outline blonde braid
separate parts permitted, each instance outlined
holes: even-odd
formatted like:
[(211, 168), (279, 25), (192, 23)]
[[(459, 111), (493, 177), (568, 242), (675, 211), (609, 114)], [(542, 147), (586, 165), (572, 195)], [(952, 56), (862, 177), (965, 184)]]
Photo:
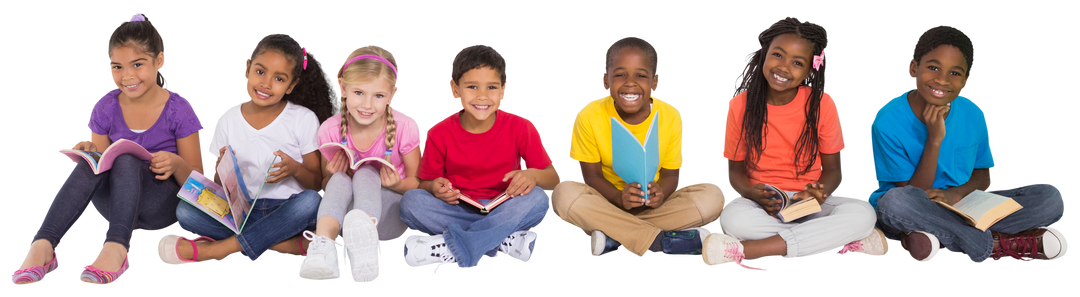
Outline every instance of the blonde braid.
[(391, 152), (395, 143), (396, 127), (396, 122), (393, 115), (391, 106), (387, 105), (385, 119), (386, 117), (385, 134), (385, 144), (388, 152), (385, 156), (386, 161), (391, 162)]
[(349, 116), (345, 101), (346, 99), (343, 95), (342, 99), (340, 115), (341, 115), (341, 124), (340, 122), (341, 130), (341, 141), (347, 143), (347, 136), (348, 132), (347, 127), (348, 123), (347, 119)]

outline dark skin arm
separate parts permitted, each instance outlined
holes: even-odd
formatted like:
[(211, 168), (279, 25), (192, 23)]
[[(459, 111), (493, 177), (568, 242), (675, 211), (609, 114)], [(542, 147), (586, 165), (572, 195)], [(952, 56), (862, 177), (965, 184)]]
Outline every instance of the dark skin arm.
[(947, 189), (932, 189), (934, 183), (941, 144), (946, 134), (944, 121), (950, 110), (950, 106), (940, 106), (926, 104), (919, 119), (926, 125), (928, 133), (927, 138), (922, 155), (914, 173), (909, 181), (895, 182), (898, 187), (911, 185), (925, 190), (931, 200), (938, 200), (953, 205), (967, 195), (977, 189), (985, 191), (990, 185), (989, 168), (973, 169), (970, 179), (965, 184)]
[(649, 190), (649, 198), (646, 202), (643, 198), (645, 192), (641, 190), (640, 184), (636, 183), (630, 183), (621, 191), (617, 189), (614, 185), (603, 177), (602, 169), (602, 165), (598, 163), (580, 162), (583, 178), (585, 183), (599, 192), (612, 204), (625, 210), (633, 209), (637, 207), (646, 206), (654, 208), (659, 207), (678, 187), (679, 170), (662, 168), (658, 171), (660, 176), (657, 182), (650, 182), (647, 189)]

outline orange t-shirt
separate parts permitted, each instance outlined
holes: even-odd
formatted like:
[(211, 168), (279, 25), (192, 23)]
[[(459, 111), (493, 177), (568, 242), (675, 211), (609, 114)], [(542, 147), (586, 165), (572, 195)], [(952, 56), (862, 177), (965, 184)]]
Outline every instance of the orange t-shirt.
[[(797, 175), (801, 168), (796, 168), (794, 148), (801, 134), (806, 119), (804, 108), (809, 99), (811, 88), (801, 85), (794, 99), (786, 105), (780, 106), (767, 105), (768, 119), (766, 126), (767, 133), (763, 140), (765, 148), (760, 155), (756, 170), (748, 171), (751, 184), (763, 183), (775, 186), (786, 191), (802, 191), (806, 183), (817, 182), (821, 174), (820, 154), (833, 154), (841, 151), (844, 146), (841, 128), (834, 102), (828, 94), (823, 93), (819, 110), (818, 133), (818, 144), (819, 156), (807, 174)], [(742, 135), (741, 130), (746, 103), (746, 93), (744, 92), (731, 99), (729, 105), (726, 131), (724, 157), (734, 161), (743, 161), (746, 156), (746, 142), (740, 142)]]

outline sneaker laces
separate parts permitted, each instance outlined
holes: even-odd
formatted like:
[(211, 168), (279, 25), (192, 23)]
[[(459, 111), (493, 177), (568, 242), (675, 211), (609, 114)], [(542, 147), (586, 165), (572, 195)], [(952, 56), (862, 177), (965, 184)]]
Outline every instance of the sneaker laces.
[(1021, 260), (1027, 261), (1030, 259), (1023, 259), (1024, 256), (1031, 257), (1035, 257), (1038, 252), (1038, 236), (1033, 234), (1025, 234), (1011, 235), (999, 234), (995, 237), (999, 242), (999, 246), (992, 251), (992, 257), (997, 260), (1005, 256), (1009, 256)]
[(844, 254), (848, 252), (851, 252), (863, 250), (863, 246), (861, 241), (854, 241), (852, 242), (847, 244), (843, 246), (843, 248), (837, 253), (841, 254)]
[(332, 248), (331, 244), (342, 245), (334, 240), (330, 240), (328, 237), (315, 234), (314, 232), (308, 230), (303, 232), (303, 238), (307, 239), (312, 242), (309, 245), (307, 250), (308, 254), (314, 251), (319, 251), (324, 253)]
[(725, 244), (725, 257), (731, 259), (737, 264), (745, 268), (759, 270), (763, 270), (765, 269), (756, 268), (747, 266), (741, 263), (745, 257), (744, 253), (739, 251), (739, 245), (738, 241), (733, 243), (729, 243)]

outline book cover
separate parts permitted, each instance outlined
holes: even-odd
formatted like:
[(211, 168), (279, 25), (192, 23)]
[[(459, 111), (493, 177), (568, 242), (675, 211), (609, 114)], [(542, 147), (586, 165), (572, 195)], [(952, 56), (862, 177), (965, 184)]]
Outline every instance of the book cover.
[(933, 200), (948, 209), (960, 215), (970, 225), (982, 231), (986, 231), (991, 226), (1000, 220), (1012, 213), (1023, 208), (1011, 198), (979, 190), (975, 190), (953, 205), (949, 205), (943, 201)]
[(80, 160), (85, 160), (90, 164), (91, 168), (96, 175), (109, 170), (112, 164), (117, 157), (124, 154), (129, 154), (143, 160), (149, 161), (153, 158), (152, 154), (136, 142), (125, 139), (120, 139), (112, 144), (102, 152), (76, 150), (66, 149), (60, 150), (61, 153), (68, 156), (72, 161), (77, 162)]
[(349, 168), (355, 170), (365, 163), (372, 162), (377, 162), (382, 164), (382, 166), (387, 166), (397, 173), (397, 167), (392, 164), (381, 157), (369, 157), (361, 159), (356, 159), (358, 154), (344, 144), (338, 143), (326, 143), (320, 146), (319, 151), (328, 161), (332, 159), (338, 151), (344, 151), (349, 160)]
[[(216, 168), (220, 185), (196, 171), (192, 171), (177, 196), (186, 202), (202, 210), (207, 214), (227, 227), (237, 234), (241, 233), (254, 204), (266, 184), (265, 177), (270, 173), (270, 168), (267, 169), (259, 188), (252, 196), (248, 190), (236, 158), (235, 153), (229, 145), (223, 154), (220, 162)], [(276, 155), (270, 163), (274, 164), (278, 159)]]
[(643, 192), (645, 192), (644, 199), (648, 199), (647, 185), (653, 181), (659, 169), (659, 159), (658, 122), (659, 116), (658, 112), (654, 112), (644, 142), (639, 141), (628, 128), (623, 125), (616, 117), (611, 117), (612, 157), (613, 169), (617, 175), (627, 183), (639, 183)]

